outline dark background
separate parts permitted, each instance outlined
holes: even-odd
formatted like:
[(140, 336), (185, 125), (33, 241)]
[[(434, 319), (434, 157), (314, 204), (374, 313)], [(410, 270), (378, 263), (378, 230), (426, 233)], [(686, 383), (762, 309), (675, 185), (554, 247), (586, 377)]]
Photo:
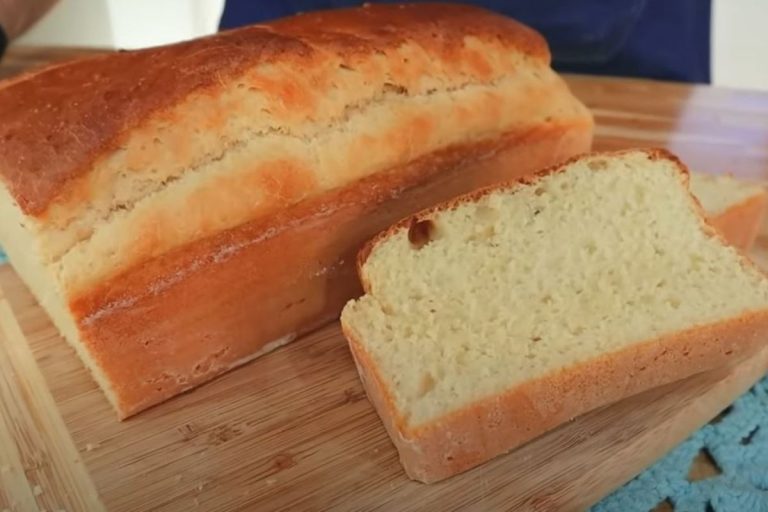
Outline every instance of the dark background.
[[(689, 82), (710, 83), (710, 54), (711, 0), (490, 0), (470, 2), (466, 0), (462, 3), (478, 5), (512, 17), (538, 30), (548, 39), (553, 55), (553, 64), (556, 70), (594, 74), (640, 77)], [(227, 0), (220, 27), (224, 29), (260, 22), (305, 11), (362, 5), (362, 0), (293, 0), (283, 1)]]

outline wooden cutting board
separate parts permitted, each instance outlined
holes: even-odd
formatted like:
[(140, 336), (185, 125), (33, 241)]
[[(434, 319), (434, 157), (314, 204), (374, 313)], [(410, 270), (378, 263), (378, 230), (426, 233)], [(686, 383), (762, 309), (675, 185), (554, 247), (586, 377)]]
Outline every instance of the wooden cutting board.
[[(768, 349), (735, 368), (724, 368), (636, 396), (578, 419), (505, 456), (446, 482), (427, 486), (407, 480), (398, 464), (396, 452), (363, 392), (345, 344), (335, 324), (180, 397), (120, 424), (85, 370), (9, 266), (0, 266), (0, 510), (136, 511), (293, 510), (582, 510), (632, 477), (717, 414), (768, 370)], [(768, 95), (631, 80), (569, 77), (571, 87), (597, 115), (597, 149), (655, 145), (669, 146), (696, 169), (712, 172), (735, 171), (746, 177), (764, 177), (768, 164)], [(768, 263), (768, 231), (758, 242), (756, 256)]]
[(643, 469), (721, 411), (768, 369), (768, 350), (734, 368), (725, 368), (648, 392), (584, 416), (491, 463), (431, 487), (407, 480), (400, 467), (396, 452), (365, 396), (338, 325), (333, 325), (185, 395), (120, 424), (78, 360), (9, 266), (0, 267), (0, 489), (0, 508), (23, 511), (64, 509), (69, 511), (326, 510), (579, 510), (599, 499)]

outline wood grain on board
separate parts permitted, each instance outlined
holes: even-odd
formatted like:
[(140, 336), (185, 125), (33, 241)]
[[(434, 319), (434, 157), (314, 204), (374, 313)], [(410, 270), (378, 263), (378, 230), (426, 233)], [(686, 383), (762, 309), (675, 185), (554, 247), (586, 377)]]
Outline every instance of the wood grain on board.
[[(396, 452), (365, 396), (337, 324), (327, 327), (204, 386), (121, 423), (87, 373), (9, 266), (0, 269), (0, 510), (142, 511), (237, 510), (581, 510), (628, 480), (713, 417), (768, 370), (768, 350), (733, 368), (724, 368), (656, 389), (581, 417), (511, 453), (448, 481), (428, 486), (409, 481), (401, 471)], [(597, 149), (637, 146), (669, 146), (694, 168), (708, 172), (728, 172), (763, 180), (768, 169), (768, 95), (644, 81), (569, 76), (574, 91), (597, 114)], [(15, 64), (30, 54), (35, 65), (46, 59), (44, 49), (9, 57)], [(768, 262), (768, 232), (758, 240), (757, 255)], [(58, 50), (56, 58), (78, 53)]]

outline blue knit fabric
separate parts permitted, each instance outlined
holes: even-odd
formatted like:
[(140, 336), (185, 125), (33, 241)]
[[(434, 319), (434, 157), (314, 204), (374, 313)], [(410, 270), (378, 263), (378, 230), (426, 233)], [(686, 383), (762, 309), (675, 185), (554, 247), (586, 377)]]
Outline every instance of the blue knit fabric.
[[(670, 501), (676, 512), (768, 512), (768, 376), (740, 398), (724, 413), (719, 421), (708, 424), (650, 468), (593, 507), (592, 512), (647, 512), (666, 499)], [(703, 450), (707, 450), (722, 474), (694, 482), (689, 482), (687, 476), (693, 460)]]
[(7, 260), (7, 258), (5, 254), (0, 247), (0, 264), (5, 263)]

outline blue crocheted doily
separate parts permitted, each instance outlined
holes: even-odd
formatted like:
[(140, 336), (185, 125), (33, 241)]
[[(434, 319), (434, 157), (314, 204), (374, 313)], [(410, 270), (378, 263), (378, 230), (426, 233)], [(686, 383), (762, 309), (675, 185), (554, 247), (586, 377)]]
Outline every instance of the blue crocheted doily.
[[(665, 501), (677, 512), (768, 512), (768, 377), (765, 377), (748, 392), (737, 400), (714, 421), (701, 429), (647, 470), (593, 507), (591, 512), (648, 512)], [(710, 476), (689, 482), (689, 473), (693, 460), (702, 454), (708, 458), (711, 466), (715, 469)]]
[[(695, 433), (661, 460), (593, 507), (591, 512), (649, 512), (665, 501), (677, 512), (768, 512), (768, 376), (735, 402), (719, 417), (719, 421), (710, 423)], [(721, 473), (704, 479), (689, 482), (689, 472), (692, 461), (703, 452)], [(0, 249), (0, 264), (6, 261), (5, 254)]]

